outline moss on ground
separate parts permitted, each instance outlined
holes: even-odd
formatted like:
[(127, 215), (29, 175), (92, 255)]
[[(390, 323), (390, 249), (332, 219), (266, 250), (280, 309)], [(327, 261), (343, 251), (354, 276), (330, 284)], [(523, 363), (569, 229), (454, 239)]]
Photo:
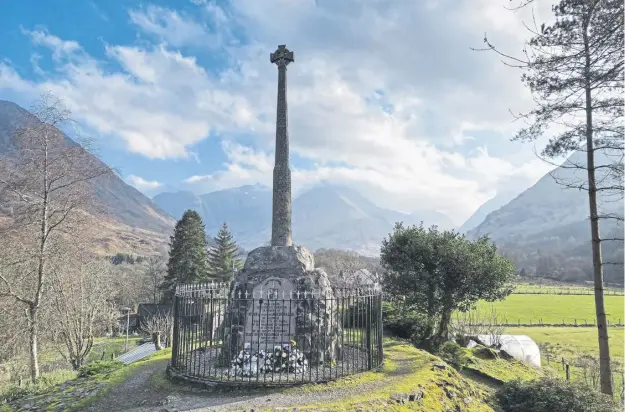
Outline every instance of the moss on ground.
[(474, 348), (466, 350), (467, 360), (465, 368), (476, 373), (481, 377), (493, 380), (496, 383), (503, 383), (515, 379), (530, 380), (538, 378), (545, 375), (544, 371), (527, 364), (514, 360), (509, 360), (503, 359), (498, 356), (496, 351), (482, 346), (479, 346)]
[(489, 401), (490, 396), (471, 381), (460, 374), (437, 357), (418, 349), (403, 341), (387, 339), (385, 345), (385, 366), (378, 371), (365, 373), (325, 385), (317, 385), (292, 389), (291, 392), (315, 390), (334, 390), (363, 385), (376, 381), (382, 381), (382, 385), (364, 393), (357, 393), (339, 401), (325, 402), (296, 406), (296, 408), (303, 410), (320, 410), (345, 411), (358, 410), (427, 411), (492, 411)]
[(89, 373), (79, 377), (45, 389), (35, 394), (29, 395), (16, 400), (7, 405), (3, 405), (4, 408), (8, 407), (12, 410), (26, 409), (36, 405), (39, 410), (54, 411), (78, 411), (84, 408), (102, 396), (108, 391), (127, 380), (137, 369), (149, 362), (162, 359), (168, 359), (171, 355), (171, 350), (162, 350), (142, 360), (129, 365), (124, 365), (118, 362), (97, 362), (89, 365)]
[[(485, 378), (491, 383), (503, 382), (514, 378), (531, 379), (539, 376), (540, 372), (524, 364), (491, 356), (480, 348), (466, 351), (469, 362), (467, 369), (480, 372), (480, 379), (470, 374), (463, 375), (437, 357), (414, 347), (408, 342), (396, 339), (384, 339), (385, 362), (378, 370), (363, 373), (325, 384), (311, 384), (286, 389), (254, 390), (261, 396), (276, 392), (303, 405), (291, 405), (288, 409), (332, 411), (371, 410), (407, 411), (464, 411), (469, 412), (494, 411), (493, 389), (480, 380)], [(92, 367), (93, 375), (71, 380), (35, 396), (29, 396), (13, 406), (36, 405), (42, 409), (54, 411), (74, 411), (83, 409), (138, 373), (139, 369), (150, 362), (167, 360), (171, 355), (171, 350), (162, 350), (141, 361), (112, 370), (110, 361), (106, 367)], [(188, 385), (179, 385), (171, 382), (165, 377), (164, 362), (162, 373), (153, 373), (147, 382), (150, 391), (156, 393), (177, 393), (183, 397)], [(251, 393), (246, 388), (246, 396)], [(315, 399), (306, 403), (305, 399)]]

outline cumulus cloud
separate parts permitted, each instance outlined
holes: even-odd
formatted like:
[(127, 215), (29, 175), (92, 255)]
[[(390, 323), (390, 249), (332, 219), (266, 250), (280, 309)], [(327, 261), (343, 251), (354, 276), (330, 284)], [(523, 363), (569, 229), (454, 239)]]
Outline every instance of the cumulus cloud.
[(182, 16), (178, 12), (163, 7), (152, 5), (148, 5), (145, 9), (129, 10), (129, 16), (131, 21), (146, 33), (156, 36), (159, 40), (163, 40), (171, 45), (176, 47), (193, 44), (200, 44), (206, 41), (206, 34), (205, 27), (188, 16)]
[(139, 176), (133, 175), (129, 175), (125, 180), (130, 184), (139, 190), (144, 191), (151, 191), (159, 188), (163, 185), (159, 182), (154, 180), (150, 181), (143, 178)]
[[(204, 139), (222, 139), (227, 161), (218, 171), (188, 177), (184, 183), (202, 191), (258, 182), (270, 184), (271, 179), (277, 73), (267, 55), (284, 42), (295, 51), (295, 63), (289, 66), (289, 119), (292, 152), (311, 166), (292, 169), (295, 190), (317, 180), (329, 180), (357, 187), (380, 205), (407, 211), (426, 209), (442, 211), (459, 223), (497, 191), (514, 183), (522, 191), (550, 168), (536, 160), (531, 150), (507, 141), (518, 125), (512, 124), (508, 109), (522, 110), (532, 103), (515, 72), (502, 66), (494, 57), (469, 51), (469, 46), (479, 46), (484, 30), (505, 47), (521, 47), (522, 17), (503, 8), (509, 1), (470, 0), (425, 2), (394, 0), (386, 2), (314, 2), (235, 0), (226, 9), (213, 2), (197, 0), (198, 13), (193, 15), (153, 5), (129, 11), (130, 20), (140, 32), (157, 39), (157, 44), (106, 44), (105, 51), (108, 61), (101, 61), (86, 53), (77, 42), (66, 41), (44, 31), (25, 31), (34, 43), (48, 48), (57, 63), (56, 71), (38, 83), (27, 83), (8, 63), (0, 63), (0, 88), (44, 88), (60, 95), (78, 118), (101, 134), (121, 139), (129, 151), (156, 159), (192, 159), (195, 145)], [(200, 42), (224, 53), (226, 66), (214, 68), (201, 64), (204, 55), (196, 49)], [(495, 134), (498, 139), (483, 140), (483, 133)], [(121, 68), (111, 71), (110, 62)]]

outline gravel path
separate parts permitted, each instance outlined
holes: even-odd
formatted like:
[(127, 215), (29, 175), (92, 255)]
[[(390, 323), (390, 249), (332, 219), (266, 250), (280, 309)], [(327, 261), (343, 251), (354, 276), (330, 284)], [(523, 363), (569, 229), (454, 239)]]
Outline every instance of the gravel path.
[(151, 362), (135, 371), (133, 376), (116, 388), (110, 391), (85, 410), (113, 412), (118, 411), (140, 412), (207, 411), (241, 411), (253, 409), (258, 411), (270, 408), (288, 408), (293, 406), (340, 400), (378, 389), (390, 385), (393, 377), (410, 373), (413, 357), (395, 357), (396, 369), (380, 379), (353, 387), (320, 389), (309, 391), (292, 389), (282, 393), (275, 391), (243, 389), (231, 390), (227, 392), (216, 390), (195, 390), (176, 385), (166, 385), (167, 389), (157, 388), (149, 382), (155, 374), (165, 374), (167, 360)]
[(164, 373), (168, 360), (164, 359), (148, 363), (135, 371), (131, 377), (118, 386), (108, 391), (100, 398), (84, 410), (89, 412), (102, 411), (112, 412), (125, 411), (138, 407), (150, 407), (144, 410), (154, 411), (156, 407), (160, 406), (167, 395), (156, 392), (150, 387), (149, 380), (155, 374)]

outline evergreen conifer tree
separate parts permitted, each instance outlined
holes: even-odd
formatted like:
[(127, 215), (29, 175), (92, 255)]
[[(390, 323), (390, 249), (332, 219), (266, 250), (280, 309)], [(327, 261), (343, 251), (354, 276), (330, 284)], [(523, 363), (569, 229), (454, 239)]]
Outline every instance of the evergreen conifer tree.
[(226, 223), (223, 223), (215, 238), (216, 246), (208, 251), (208, 264), (211, 277), (218, 281), (225, 282), (232, 280), (233, 273), (233, 269), (239, 270), (242, 266), (242, 261), (236, 258), (238, 247), (232, 236)]
[(167, 273), (159, 288), (163, 291), (163, 300), (171, 302), (176, 284), (202, 282), (208, 280), (207, 252), (207, 247), (205, 229), (200, 216), (195, 210), (187, 210), (182, 217), (177, 223), (175, 227), (174, 233), (170, 238), (169, 260), (167, 264)]

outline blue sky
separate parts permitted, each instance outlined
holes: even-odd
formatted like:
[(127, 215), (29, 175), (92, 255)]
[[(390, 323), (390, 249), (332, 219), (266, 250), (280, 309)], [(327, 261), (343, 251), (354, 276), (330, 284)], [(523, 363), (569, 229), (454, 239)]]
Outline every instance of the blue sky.
[(470, 46), (479, 46), (485, 32), (505, 49), (519, 50), (526, 35), (521, 24), (528, 14), (508, 12), (509, 0), (347, 0), (117, 1), (24, 0), (2, 2), (0, 20), (0, 97), (27, 106), (43, 91), (51, 91), (65, 101), (79, 127), (70, 131), (95, 138), (101, 157), (120, 172), (125, 180), (150, 196), (165, 190), (192, 190), (200, 193), (257, 182), (271, 185), (277, 70), (269, 63), (269, 54), (282, 42), (295, 52), (295, 61), (288, 69), (288, 89), (293, 179), (296, 192), (322, 179), (352, 186), (382, 206), (404, 211), (438, 210), (460, 225), (482, 202), (503, 191), (522, 191), (537, 181), (550, 167), (534, 157), (531, 146), (508, 141), (520, 125), (513, 123), (508, 110), (524, 110), (532, 101), (519, 80), (520, 73), (505, 67), (492, 55), (469, 51)]

